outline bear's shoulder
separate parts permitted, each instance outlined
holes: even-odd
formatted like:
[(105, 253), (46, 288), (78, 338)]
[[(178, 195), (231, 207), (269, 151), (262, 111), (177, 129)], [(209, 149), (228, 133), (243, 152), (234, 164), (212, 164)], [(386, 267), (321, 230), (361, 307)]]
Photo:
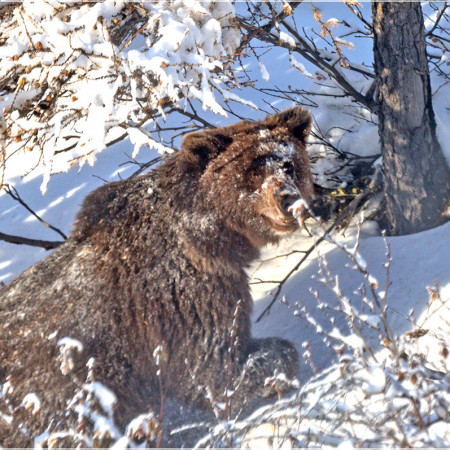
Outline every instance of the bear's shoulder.
[(84, 200), (75, 220), (72, 235), (75, 239), (83, 239), (93, 234), (97, 231), (119, 226), (124, 219), (134, 208), (143, 207), (151, 208), (152, 204), (157, 201), (157, 183), (154, 171), (149, 173), (139, 177), (108, 183), (92, 191)]

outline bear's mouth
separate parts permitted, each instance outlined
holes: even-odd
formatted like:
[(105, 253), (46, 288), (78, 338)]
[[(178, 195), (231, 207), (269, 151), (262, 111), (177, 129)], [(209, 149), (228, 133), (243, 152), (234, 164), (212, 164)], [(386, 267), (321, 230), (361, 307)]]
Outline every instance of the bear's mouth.
[(273, 229), (277, 231), (286, 232), (295, 231), (299, 226), (297, 220), (291, 216), (287, 217), (285, 216), (275, 217), (271, 216), (263, 215), (263, 217), (269, 224)]

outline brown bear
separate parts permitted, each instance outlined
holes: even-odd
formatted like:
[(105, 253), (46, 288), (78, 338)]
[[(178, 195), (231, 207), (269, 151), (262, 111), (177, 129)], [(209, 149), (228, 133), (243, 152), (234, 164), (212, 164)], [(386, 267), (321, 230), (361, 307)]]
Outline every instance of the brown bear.
[[(277, 338), (258, 340), (252, 339), (250, 322), (252, 303), (245, 269), (258, 257), (260, 248), (297, 229), (298, 223), (287, 209), (299, 198), (309, 203), (313, 197), (313, 184), (305, 142), (311, 127), (311, 117), (307, 110), (297, 107), (270, 116), (259, 122), (245, 121), (226, 127), (188, 134), (184, 139), (181, 151), (169, 157), (153, 171), (140, 177), (104, 185), (87, 196), (78, 215), (71, 237), (52, 254), (29, 269), (0, 291), (0, 446), (24, 447), (47, 439), (72, 427), (69, 446), (83, 440), (83, 428), (100, 413), (111, 418), (114, 400), (108, 404), (106, 387), (116, 393), (114, 416), (119, 428), (123, 429), (132, 418), (149, 410), (159, 411), (162, 397), (174, 397), (199, 406), (221, 401), (235, 388), (234, 401), (238, 403), (253, 397), (267, 394), (264, 381), (277, 371), (291, 378), (297, 373), (298, 355), (291, 343)], [(76, 412), (77, 422), (70, 422), (71, 412)]]

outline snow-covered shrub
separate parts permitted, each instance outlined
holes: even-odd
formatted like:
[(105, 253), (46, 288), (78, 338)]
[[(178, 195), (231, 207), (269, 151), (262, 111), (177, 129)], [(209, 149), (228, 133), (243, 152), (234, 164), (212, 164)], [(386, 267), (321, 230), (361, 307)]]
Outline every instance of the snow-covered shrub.
[[(33, 440), (35, 448), (105, 448), (115, 445), (119, 448), (134, 448), (139, 444), (142, 448), (154, 447), (157, 435), (160, 429), (159, 421), (154, 414), (150, 411), (133, 419), (122, 433), (115, 423), (114, 412), (118, 401), (116, 395), (102, 383), (95, 380), (94, 371), (96, 362), (94, 358), (90, 358), (87, 364), (87, 375), (84, 382), (73, 376), (73, 397), (64, 410), (55, 410), (53, 419), (47, 424), (47, 429), (41, 434), (36, 436), (31, 434), (20, 421), (22, 410), (27, 410), (33, 416), (39, 417), (41, 406), (41, 399), (34, 392), (26, 394), (20, 404), (15, 404), (11, 399), (15, 389), (14, 382), (9, 376), (6, 382), (0, 385), (0, 420), (6, 422), (9, 426), (17, 429), (20, 433)], [(83, 347), (83, 343), (69, 337), (65, 337), (56, 343), (60, 351), (59, 357), (62, 359), (61, 372), (67, 376), (72, 370), (70, 352), (79, 350)]]
[(182, 0), (134, 3), (121, 0), (97, 2), (26, 0), (19, 4), (1, 5), (0, 38), (0, 185), (4, 178), (10, 158), (21, 157), (24, 174), (39, 166), (44, 166), (44, 179), (41, 189), (45, 191), (50, 174), (66, 170), (76, 163), (93, 163), (97, 152), (128, 134), (135, 145), (135, 154), (143, 144), (164, 152), (169, 150), (152, 139), (149, 132), (139, 127), (170, 112), (170, 108), (186, 99), (200, 99), (204, 109), (208, 108), (217, 113), (226, 114), (215, 98), (217, 91), (226, 97), (228, 88), (225, 83), (235, 86), (238, 82), (230, 68), (240, 35), (235, 22), (235, 11), (231, 2), (206, 2)]
[[(351, 353), (341, 357), (339, 363), (314, 377), (291, 397), (260, 409), (244, 420), (229, 423), (229, 427), (217, 427), (200, 444), (212, 443), (216, 446), (225, 440), (232, 438), (233, 446), (286, 448), (327, 446), (334, 447), (345, 445), (349, 447), (444, 447), (450, 438), (450, 418), (448, 413), (450, 405), (450, 380), (447, 372), (437, 369), (417, 347), (416, 343), (403, 341), (398, 343), (402, 349), (402, 357), (398, 363), (391, 353), (378, 354), (378, 362), (369, 362), (363, 357)], [(444, 356), (440, 362), (444, 364)]]

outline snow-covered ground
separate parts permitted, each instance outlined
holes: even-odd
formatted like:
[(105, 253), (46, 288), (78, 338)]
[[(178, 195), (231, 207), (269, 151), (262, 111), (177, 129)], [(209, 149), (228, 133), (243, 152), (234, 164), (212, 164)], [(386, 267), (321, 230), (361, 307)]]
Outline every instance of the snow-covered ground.
[[(450, 222), (440, 227), (413, 235), (387, 238), (391, 251), (390, 284), (387, 295), (388, 315), (392, 330), (400, 335), (415, 328), (409, 319), (410, 310), (414, 310), (416, 321), (421, 324), (426, 314), (429, 297), (428, 287), (433, 287), (436, 280), (440, 284), (442, 299), (450, 299)], [(276, 301), (269, 313), (253, 326), (254, 334), (258, 337), (265, 337), (275, 335), (286, 338), (295, 343), (300, 354), (304, 352), (303, 342), (309, 342), (312, 361), (317, 370), (322, 370), (336, 360), (336, 353), (325, 345), (321, 336), (317, 334), (313, 327), (282, 303)], [(285, 296), (290, 304), (297, 302), (306, 309), (324, 329), (331, 330), (330, 317), (335, 317), (335, 326), (339, 327), (345, 335), (349, 333), (343, 313), (326, 312), (317, 308), (317, 300), (310, 290), (319, 290), (321, 301), (335, 307), (338, 302), (334, 293), (319, 281), (317, 252), (315, 250), (302, 266), (301, 270), (288, 281), (281, 292), (281, 297)], [(297, 232), (274, 248), (267, 248), (262, 258), (268, 261), (256, 264), (251, 272), (254, 283), (259, 281), (282, 280), (284, 276), (302, 256), (301, 252), (273, 259), (274, 255), (286, 255), (295, 250), (307, 250), (313, 243), (313, 238), (308, 237), (304, 232)], [(349, 267), (350, 259), (342, 251), (333, 244), (323, 241), (316, 250), (327, 259), (330, 271), (339, 277), (340, 285), (344, 294), (351, 299), (354, 306), (361, 311), (361, 300), (353, 293), (363, 282), (362, 276)], [(383, 238), (377, 234), (377, 227), (368, 222), (363, 230), (359, 252), (367, 264), (369, 272), (377, 279), (380, 292), (385, 290), (386, 276), (386, 248)], [(257, 318), (271, 300), (270, 290), (275, 291), (275, 284), (252, 284), (255, 303), (254, 317)], [(311, 366), (303, 360), (299, 372), (299, 379), (303, 381), (311, 375)], [(347, 238), (338, 237), (349, 245), (354, 241), (355, 230), (351, 229), (346, 232)], [(374, 333), (369, 340), (374, 347), (379, 347), (379, 340)]]

